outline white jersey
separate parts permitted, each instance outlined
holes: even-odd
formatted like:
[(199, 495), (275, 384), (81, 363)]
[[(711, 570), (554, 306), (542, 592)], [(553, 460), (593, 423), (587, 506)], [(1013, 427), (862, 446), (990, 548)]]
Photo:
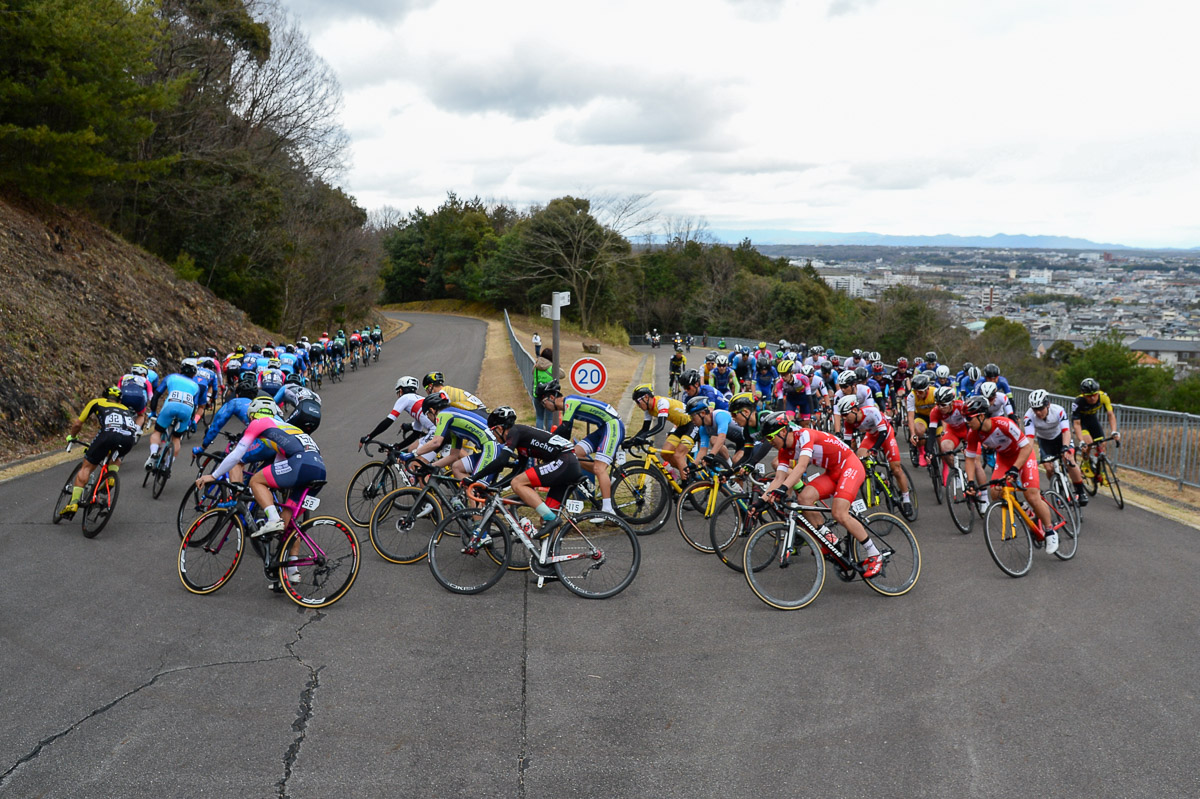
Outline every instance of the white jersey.
[(1070, 430), (1069, 415), (1060, 405), (1051, 403), (1045, 419), (1038, 418), (1031, 407), (1024, 416), (1024, 431), (1026, 435), (1033, 436), (1039, 439), (1050, 440), (1061, 438), (1063, 432)]
[[(412, 408), (415, 403), (425, 398), (416, 393), (407, 393), (400, 396), (396, 401), (392, 409), (389, 413), (389, 417), (394, 420), (398, 418), (401, 414), (407, 412), (419, 421), (424, 418), (423, 414), (416, 415), (412, 414)], [(414, 424), (414, 430), (418, 426)]]
[[(861, 407), (873, 407), (876, 405), (871, 391), (869, 387), (859, 383), (855, 388), (855, 392), (858, 403)], [(839, 389), (833, 399), (833, 413), (836, 417), (841, 415), (837, 410), (837, 401), (846, 395), (843, 389)]]

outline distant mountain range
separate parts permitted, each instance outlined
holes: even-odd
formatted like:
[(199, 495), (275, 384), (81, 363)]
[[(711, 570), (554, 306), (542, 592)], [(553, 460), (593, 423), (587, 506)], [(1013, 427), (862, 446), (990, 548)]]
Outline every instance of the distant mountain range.
[(754, 245), (820, 245), (829, 246), (844, 245), (912, 247), (947, 247), (1021, 249), (1133, 250), (1122, 244), (1101, 243), (1079, 238), (1059, 236), (1040, 236), (999, 234), (988, 236), (960, 236), (956, 235), (904, 236), (878, 234), (865, 232), (841, 233), (820, 231), (764, 230), (713, 230), (708, 231), (719, 241), (735, 244), (749, 237)]

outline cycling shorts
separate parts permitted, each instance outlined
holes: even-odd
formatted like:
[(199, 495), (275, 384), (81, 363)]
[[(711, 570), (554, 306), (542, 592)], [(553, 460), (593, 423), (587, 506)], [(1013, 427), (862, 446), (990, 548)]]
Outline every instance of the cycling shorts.
[(191, 405), (179, 402), (173, 402), (167, 401), (163, 406), (156, 419), (156, 427), (159, 431), (164, 433), (172, 429), (172, 425), (176, 425), (173, 435), (177, 436), (191, 425), (193, 409)]
[(861, 447), (868, 450), (878, 447), (885, 455), (887, 462), (892, 463), (900, 462), (900, 455), (898, 446), (892, 430), (889, 425), (886, 429), (886, 439), (879, 441), (881, 431), (879, 431), (865, 435), (861, 443)]
[(270, 467), (263, 470), (267, 484), (272, 488), (291, 489), (306, 486), (315, 481), (323, 481), (326, 477), (326, 469), (320, 454), (316, 452), (304, 451), (284, 460), (275, 461)]
[(605, 427), (598, 428), (578, 442), (577, 446), (584, 455), (592, 455), (594, 460), (609, 464), (613, 463), (620, 443), (624, 438), (624, 426), (622, 422), (614, 419), (608, 422)]
[(1104, 437), (1103, 426), (1096, 414), (1091, 416), (1083, 416), (1078, 419), (1081, 425), (1082, 430), (1089, 435), (1092, 440), (1098, 439)]
[(799, 415), (803, 420), (811, 417), (811, 407), (809, 395), (805, 394), (793, 394), (784, 392), (784, 408), (785, 412), (792, 412)]
[(116, 452), (118, 458), (122, 458), (130, 452), (137, 440), (136, 435), (110, 430), (106, 430), (99, 433), (90, 444), (84, 455), (85, 459), (94, 466), (98, 465), (107, 457), (110, 452)]
[(677, 426), (667, 437), (667, 444), (669, 448), (673, 448), (682, 443), (686, 444), (690, 448), (694, 443), (695, 424), (690, 422), (686, 424)]
[(583, 474), (576, 457), (569, 453), (559, 459), (528, 468), (524, 473), (534, 488), (543, 487), (549, 489), (548, 498), (560, 504), (565, 496), (567, 490), (581, 479)]
[(1052, 439), (1045, 439), (1038, 436), (1037, 440), (1040, 453), (1042, 458), (1051, 458), (1059, 456), (1063, 451), (1063, 442), (1061, 437), (1056, 437)]
[(147, 404), (147, 397), (145, 391), (131, 385), (130, 387), (121, 389), (120, 396), (118, 401), (136, 413), (141, 413), (145, 408)]
[[(1036, 458), (1029, 457), (1020, 471), (1019, 478), (1020, 487), (1026, 489), (1039, 489), (1039, 472)], [(996, 463), (992, 479), (997, 479), (1005, 474), (1013, 465), (1013, 459), (1004, 456), (996, 452)], [(1018, 453), (1013, 453), (1014, 457)]]
[(816, 489), (820, 499), (837, 498), (852, 502), (857, 496), (865, 477), (865, 470), (860, 461), (855, 461), (845, 465), (839, 472), (825, 472), (813, 478), (808, 484)]
[(961, 439), (951, 430), (948, 428), (944, 428), (941, 437), (941, 442), (951, 442), (951, 449), (956, 448), (965, 441), (965, 437)]

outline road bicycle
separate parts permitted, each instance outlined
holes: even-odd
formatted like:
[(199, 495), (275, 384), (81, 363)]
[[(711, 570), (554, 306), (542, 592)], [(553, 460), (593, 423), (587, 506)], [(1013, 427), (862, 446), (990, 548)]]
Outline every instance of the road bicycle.
[(392, 563), (403, 564), (417, 563), (427, 557), (431, 538), (447, 515), (467, 507), (463, 494), (458, 488), (458, 480), (451, 474), (435, 473), (415, 460), (412, 468), (423, 472), (424, 485), (407, 485), (397, 488), (383, 496), (375, 506), (369, 521), (369, 538), (373, 547), (382, 558)]
[(882, 504), (888, 511), (898, 511), (906, 519), (911, 522), (918, 518), (918, 501), (914, 483), (906, 468), (901, 463), (900, 468), (906, 479), (909, 489), (910, 502), (908, 510), (904, 509), (902, 497), (896, 477), (880, 450), (872, 448), (862, 460), (866, 476), (860, 488), (860, 495), (867, 507), (877, 507)]
[(671, 372), (669, 376), (669, 394), (672, 399), (680, 399), (683, 391), (680, 381), (680, 373)]
[(1049, 476), (1050, 483), (1049, 488), (1065, 500), (1071, 515), (1074, 528), (1081, 533), (1082, 509), (1075, 491), (1067, 478), (1066, 471), (1061, 464), (1064, 455), (1061, 453), (1055, 456), (1042, 458), (1038, 461), (1039, 467), (1048, 464), (1052, 464), (1052, 471)]
[[(158, 452), (153, 458), (150, 465), (146, 468), (142, 486), (146, 486), (147, 482), (151, 482), (152, 498), (159, 499), (171, 474), (171, 469), (174, 459), (174, 431), (180, 430), (180, 421), (172, 423), (172, 429), (164, 431)], [(191, 429), (192, 425), (188, 423), (187, 430)]]
[[(221, 503), (229, 501), (228, 492), (224, 491), (219, 483), (208, 484), (202, 489), (197, 489), (194, 479), (182, 498), (177, 513), (176, 526), (181, 538), (196, 518)], [(218, 435), (226, 439), (226, 445), (222, 452), (210, 453), (193, 449), (190, 464), (197, 468), (196, 479), (212, 472), (230, 450), (235, 442), (241, 439), (241, 435), (222, 430)]]
[[(712, 550), (724, 565), (739, 573), (743, 572), (743, 560), (745, 548), (753, 531), (763, 524), (773, 521), (783, 521), (786, 517), (775, 502), (755, 504), (754, 499), (761, 495), (752, 491), (724, 498), (709, 520), (709, 533)], [(761, 490), (763, 483), (756, 483), (756, 488)]]
[[(646, 444), (633, 444), (631, 439), (626, 439), (622, 444), (612, 471), (611, 485), (614, 512), (635, 530), (638, 535), (647, 535), (659, 531), (667, 522), (674, 498), (683, 492), (688, 480), (683, 486), (667, 467), (664, 457), (669, 451)], [(705, 474), (688, 455), (688, 465), (691, 475)], [(641, 460), (623, 460), (626, 450)]]
[(1007, 475), (980, 485), (981, 491), (991, 486), (1001, 486), (1003, 497), (989, 507), (984, 519), (986, 545), (995, 564), (1005, 573), (1014, 578), (1024, 576), (1031, 568), (1033, 551), (1044, 547), (1045, 537), (1050, 533), (1058, 534), (1059, 548), (1054, 554), (1060, 560), (1070, 560), (1077, 552), (1078, 532), (1066, 501), (1054, 491), (1042, 491), (1043, 498), (1050, 507), (1051, 523), (1046, 530), (1023, 499), (1018, 501), (1013, 476)]
[(938, 454), (935, 461), (941, 465), (944, 482), (945, 494), (945, 503), (955, 527), (963, 534), (968, 534), (972, 531), (977, 517), (982, 520), (985, 510), (979, 506), (978, 490), (963, 468), (963, 458), (964, 446), (960, 445), (952, 451)]
[(735, 473), (718, 458), (710, 454), (703, 459), (703, 476), (708, 479), (699, 479), (685, 487), (675, 502), (674, 517), (677, 529), (688, 545), (699, 552), (712, 554), (715, 550), (712, 543), (711, 522), (722, 503), (737, 496), (746, 496), (756, 489), (760, 491), (764, 484), (750, 472)]
[(401, 465), (399, 456), (405, 451), (397, 444), (391, 445), (377, 441), (369, 441), (359, 445), (359, 449), (369, 456), (373, 445), (384, 458), (366, 463), (355, 472), (348, 485), (345, 498), (347, 512), (351, 522), (359, 527), (366, 528), (370, 524), (372, 513), (377, 503), (387, 494), (402, 486), (412, 485), (412, 481)]
[(515, 514), (513, 507), (522, 503), (515, 499), (501, 497), (498, 488), (474, 484), (473, 488), (485, 497), (484, 505), (455, 512), (442, 521), (427, 546), (430, 571), (441, 586), (454, 593), (475, 594), (494, 586), (507, 570), (510, 562), (521, 556), (512, 551), (514, 539), (526, 548), (530, 567), (537, 576), (539, 589), (552, 576), (556, 577), (573, 593), (584, 598), (601, 599), (616, 595), (629, 586), (638, 572), (641, 554), (637, 536), (628, 524), (615, 515), (597, 511), (583, 511), (579, 500), (568, 500), (558, 511), (562, 521), (548, 536), (537, 537), (532, 522)]
[(1083, 473), (1085, 489), (1090, 496), (1096, 496), (1100, 486), (1107, 486), (1119, 509), (1124, 509), (1125, 505), (1119, 479), (1116, 474), (1116, 467), (1097, 446), (1107, 441), (1113, 441), (1119, 449), (1121, 440), (1110, 435), (1080, 445), (1085, 456), (1081, 461), (1080, 466)]
[[(99, 534), (107, 524), (114, 510), (119, 496), (120, 486), (119, 473), (111, 470), (110, 466), (117, 457), (115, 451), (110, 451), (101, 463), (94, 468), (85, 485), (79, 501), (77, 513), (82, 512), (81, 524), (84, 537), (93, 538)], [(71, 501), (76, 477), (82, 466), (82, 461), (73, 467), (55, 502), (53, 521), (56, 525), (67, 518), (59, 514)], [(75, 442), (70, 442), (65, 450), (70, 452)]]
[[(743, 573), (751, 590), (765, 603), (779, 610), (795, 610), (805, 607), (817, 598), (823, 586), (828, 560), (839, 579), (849, 582), (862, 575), (866, 556), (861, 543), (833, 519), (831, 509), (823, 505), (801, 505), (795, 502), (780, 502), (780, 511), (786, 515), (785, 520), (763, 524), (752, 533), (743, 553)], [(881, 572), (863, 581), (874, 590), (888, 596), (900, 596), (910, 591), (919, 578), (921, 565), (919, 546), (910, 528), (900, 517), (882, 512), (867, 515), (865, 505), (860, 498), (851, 504), (851, 514), (864, 527), (875, 542), (883, 562)], [(821, 514), (824, 523), (816, 527), (804, 513)]]
[[(316, 511), (321, 500), (312, 494), (325, 484), (319, 480), (297, 491), (282, 505), (292, 512), (283, 531), (260, 538), (251, 538), (252, 544), (262, 557), (264, 572), (272, 588), (285, 593), (301, 607), (327, 607), (342, 598), (354, 583), (360, 564), (359, 545), (352, 529), (336, 517), (318, 516), (296, 523), (302, 511)], [(247, 532), (257, 529), (257, 521), (252, 514), (252, 494), (249, 487), (222, 480), (225, 488), (235, 500), (231, 507), (208, 511), (193, 522), (181, 542), (178, 560), (178, 574), (188, 592), (204, 595), (211, 594), (227, 583), (241, 563)]]

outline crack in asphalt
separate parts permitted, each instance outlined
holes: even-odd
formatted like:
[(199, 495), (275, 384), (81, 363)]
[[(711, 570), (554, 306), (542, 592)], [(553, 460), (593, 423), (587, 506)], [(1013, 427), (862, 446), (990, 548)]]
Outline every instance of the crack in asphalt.
[[(301, 693), (296, 719), (291, 726), (296, 735), (283, 757), (283, 775), (275, 785), (279, 799), (288, 799), (287, 785), (307, 734), (307, 725), (313, 714), (313, 708), (316, 690), (319, 686), (319, 674), (326, 667), (323, 665), (315, 669), (306, 662), (293, 649), (303, 638), (303, 632), (306, 627), (325, 618), (325, 614), (318, 612), (296, 630), (296, 638), (285, 646), (290, 656), (307, 669), (309, 673), (309, 679)], [(298, 612), (306, 613), (301, 607)]]

